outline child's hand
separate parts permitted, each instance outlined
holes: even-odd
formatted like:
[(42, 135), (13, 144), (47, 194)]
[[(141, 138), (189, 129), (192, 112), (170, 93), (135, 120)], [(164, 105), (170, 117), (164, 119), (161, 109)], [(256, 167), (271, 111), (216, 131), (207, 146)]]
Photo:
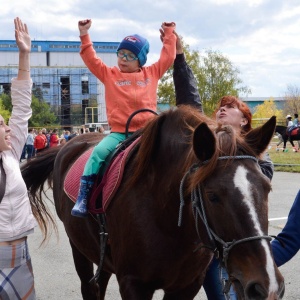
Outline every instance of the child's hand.
[(89, 28), (90, 28), (92, 23), (91, 19), (87, 19), (85, 20), (81, 20), (78, 22), (78, 26), (80, 33), (80, 35), (84, 35), (88, 33)]

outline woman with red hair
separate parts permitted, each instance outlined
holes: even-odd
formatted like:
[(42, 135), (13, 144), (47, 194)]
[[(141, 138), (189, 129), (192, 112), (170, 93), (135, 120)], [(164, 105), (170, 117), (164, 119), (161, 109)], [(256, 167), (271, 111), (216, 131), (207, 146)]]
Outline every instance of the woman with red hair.
[[(202, 111), (202, 105), (199, 93), (198, 94), (197, 84), (191, 69), (186, 63), (180, 39), (177, 35), (176, 52), (176, 57), (174, 63), (173, 79), (175, 88), (176, 98), (176, 105), (191, 105)], [(230, 125), (243, 135), (251, 130), (252, 115), (248, 106), (237, 97), (230, 95), (226, 95), (221, 98), (218, 103), (214, 114), (217, 121), (223, 125)], [(208, 300), (225, 300), (224, 287), (224, 282), (228, 280), (228, 275), (225, 269), (221, 267), (218, 260), (214, 257), (207, 271), (203, 285)], [(271, 180), (273, 176), (274, 166), (266, 152), (264, 159), (259, 161), (259, 163), (262, 173), (268, 177)], [(231, 286), (229, 293), (231, 300), (237, 299), (236, 294)], [(164, 39), (162, 35), (160, 39)]]

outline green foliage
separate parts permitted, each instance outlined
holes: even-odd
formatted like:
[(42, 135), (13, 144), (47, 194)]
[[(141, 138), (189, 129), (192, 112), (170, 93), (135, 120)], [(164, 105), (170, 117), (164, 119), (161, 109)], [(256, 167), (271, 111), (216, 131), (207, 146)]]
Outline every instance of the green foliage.
[[(239, 96), (239, 94), (244, 94), (246, 95), (251, 93), (250, 89), (246, 86), (242, 86), (242, 81), (239, 77), (239, 70), (234, 66), (230, 60), (219, 52), (210, 49), (206, 50), (204, 54), (200, 56), (199, 52), (190, 50), (189, 46), (182, 41), (186, 60), (193, 72), (197, 82), (199, 93), (203, 103), (204, 110), (207, 115), (211, 115), (214, 110), (220, 98), (225, 95), (230, 95)], [(158, 96), (161, 103), (167, 103), (172, 106), (175, 105), (175, 95), (172, 77), (173, 70), (171, 67), (163, 77), (160, 82), (158, 88)]]
[[(40, 100), (36, 97), (33, 94), (32, 99), (32, 105), (31, 103), (32, 111), (32, 116), (29, 120), (29, 122), (28, 126), (31, 127), (43, 127), (57, 123), (57, 118), (55, 114), (51, 111), (50, 107), (44, 100)], [(4, 118), (7, 122), (12, 112), (12, 105), (11, 96), (7, 94), (1, 94), (0, 97), (0, 113)]]
[[(171, 106), (176, 106), (175, 92), (173, 80), (173, 67), (170, 67), (161, 79), (158, 86), (158, 93), (159, 102), (165, 104), (167, 104)], [(199, 66), (199, 60), (200, 62), (199, 53), (196, 51), (190, 50), (190, 47), (182, 41), (183, 46), (186, 60), (189, 65), (192, 69), (195, 75), (196, 71)]]
[(12, 103), (11, 98), (9, 94), (4, 93), (0, 95), (2, 103), (2, 104), (5, 110), (9, 111), (11, 114), (12, 108)]
[(43, 127), (51, 125), (57, 123), (57, 118), (50, 108), (50, 105), (48, 104), (44, 101), (40, 101), (37, 97), (33, 96), (32, 97), (32, 105), (31, 103), (32, 111), (32, 116), (29, 121), (29, 127)]
[(261, 119), (262, 118), (269, 118), (273, 116), (276, 116), (278, 120), (283, 118), (283, 112), (282, 110), (278, 110), (274, 101), (273, 98), (271, 98), (269, 99), (264, 101), (263, 104), (257, 106), (253, 115), (253, 118)]
[(239, 94), (250, 94), (250, 89), (245, 86), (242, 86), (242, 81), (239, 77), (239, 70), (234, 66), (230, 60), (219, 52), (210, 49), (205, 51), (205, 55), (202, 56), (200, 63), (201, 65), (197, 74), (196, 72), (196, 76), (198, 80), (198, 85), (200, 96), (203, 102), (204, 110), (206, 114), (211, 115), (220, 99), (222, 96), (227, 95), (239, 96)]
[(37, 88), (32, 89), (32, 93), (34, 97), (38, 99), (40, 101), (44, 101), (43, 94), (43, 92), (41, 88), (39, 87), (35, 87)]
[(2, 116), (6, 123), (7, 123), (9, 119), (11, 114), (10, 111), (6, 109), (3, 103), (3, 98), (2, 96), (6, 94), (2, 94), (1, 96), (0, 94), (0, 115)]

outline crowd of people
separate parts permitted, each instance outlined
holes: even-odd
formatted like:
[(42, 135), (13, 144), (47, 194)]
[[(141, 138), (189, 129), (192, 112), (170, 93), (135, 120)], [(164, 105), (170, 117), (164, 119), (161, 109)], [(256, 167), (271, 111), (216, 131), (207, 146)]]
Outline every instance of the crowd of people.
[[(55, 147), (60, 145), (64, 145), (66, 142), (79, 135), (84, 134), (90, 132), (89, 128), (81, 128), (79, 131), (75, 130), (70, 131), (68, 130), (63, 130), (59, 131), (58, 129), (53, 129), (47, 130), (46, 128), (38, 129), (29, 129), (25, 144), (23, 148), (22, 154), (19, 162), (23, 162), (23, 160), (32, 158), (38, 153), (50, 147)], [(99, 126), (98, 133), (104, 133), (104, 128)]]

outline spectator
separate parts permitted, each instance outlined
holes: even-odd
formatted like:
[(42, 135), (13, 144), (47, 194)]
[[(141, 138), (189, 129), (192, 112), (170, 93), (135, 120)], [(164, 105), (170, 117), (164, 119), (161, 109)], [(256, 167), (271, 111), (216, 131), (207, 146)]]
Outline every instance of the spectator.
[(75, 137), (79, 135), (78, 131), (72, 131), (72, 132), (69, 137), (68, 140), (70, 140)]
[(34, 283), (34, 279), (30, 254), (28, 249), (27, 236), (33, 233), (36, 222), (32, 212), (26, 186), (22, 177), (19, 166), (19, 161), (23, 147), (25, 143), (28, 132), (28, 121), (32, 115), (31, 104), (31, 99), (32, 81), (30, 77), (30, 61), (31, 41), (26, 24), (23, 24), (19, 17), (14, 20), (15, 26), (15, 31), (16, 43), (19, 49), (19, 61), (17, 78), (12, 78), (11, 92), (12, 106), (12, 114), (8, 124), (6, 124), (2, 116), (0, 116), (0, 133), (1, 139), (0, 148), (1, 164), (3, 169), (1, 173), (1, 187), (2, 193), (0, 201), (0, 275), (0, 299), (6, 300), (23, 299), (32, 300), (36, 299)]
[(33, 156), (34, 152), (34, 140), (33, 129), (30, 129), (26, 140), (26, 145), (27, 159), (29, 159)]
[(71, 131), (67, 130), (64, 132), (64, 137), (67, 142), (69, 140), (70, 132)]
[(42, 151), (47, 148), (47, 139), (45, 134), (43, 134), (42, 130), (39, 130), (38, 134), (35, 138), (34, 143), (34, 148), (36, 149), (36, 153), (38, 153)]
[(54, 129), (50, 135), (50, 148), (53, 147), (54, 147), (58, 146), (59, 142), (59, 138), (57, 133), (58, 131), (58, 129)]

